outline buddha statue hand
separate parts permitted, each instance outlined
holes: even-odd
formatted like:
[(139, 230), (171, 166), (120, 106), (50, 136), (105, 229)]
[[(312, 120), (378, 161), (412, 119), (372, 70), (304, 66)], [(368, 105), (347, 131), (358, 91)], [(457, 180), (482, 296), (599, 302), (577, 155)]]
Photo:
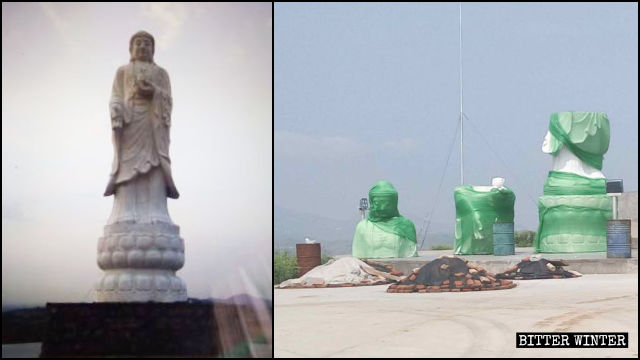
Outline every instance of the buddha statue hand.
[(137, 94), (138, 94), (144, 97), (151, 97), (155, 91), (155, 85), (152, 83), (146, 80), (142, 79), (143, 80), (136, 80), (134, 84), (134, 88)]
[(123, 124), (124, 117), (123, 112), (122, 105), (118, 103), (113, 103), (112, 102), (110, 111), (112, 123), (112, 127), (113, 129), (117, 129), (122, 128)]

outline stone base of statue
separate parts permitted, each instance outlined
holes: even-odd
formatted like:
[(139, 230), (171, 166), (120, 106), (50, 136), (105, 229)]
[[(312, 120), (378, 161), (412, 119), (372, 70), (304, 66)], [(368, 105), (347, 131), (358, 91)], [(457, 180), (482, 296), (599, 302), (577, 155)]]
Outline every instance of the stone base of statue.
[(187, 300), (186, 286), (183, 280), (176, 276), (175, 272), (184, 265), (184, 241), (179, 235), (179, 227), (170, 223), (157, 221), (149, 223), (137, 223), (134, 219), (105, 226), (104, 231), (104, 236), (99, 239), (98, 246), (98, 266), (106, 272), (96, 285), (97, 302), (178, 302)]
[(568, 253), (591, 252), (603, 252), (607, 250), (607, 243), (606, 236), (607, 222), (611, 217), (611, 198), (606, 195), (547, 195), (539, 197), (539, 228), (536, 243), (534, 244), (536, 252), (545, 253)]
[[(48, 303), (46, 307), (48, 319), (46, 332), (42, 344), (40, 357), (84, 358), (89, 357), (151, 357), (155, 356), (170, 357), (218, 357), (222, 351), (217, 304), (184, 302), (170, 303), (149, 302), (145, 303), (125, 302), (127, 303)], [(239, 323), (239, 317), (234, 320)]]

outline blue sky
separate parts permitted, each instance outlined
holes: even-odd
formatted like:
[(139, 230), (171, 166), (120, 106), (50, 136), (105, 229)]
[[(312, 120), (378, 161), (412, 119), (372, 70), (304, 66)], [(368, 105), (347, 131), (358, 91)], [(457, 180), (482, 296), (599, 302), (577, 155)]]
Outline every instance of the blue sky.
[(177, 274), (186, 281), (189, 297), (225, 297), (241, 293), (271, 297), (272, 230), (272, 6), (268, 3), (143, 3), (2, 3), (2, 302), (89, 301), (93, 284), (102, 274), (96, 263), (97, 243), (111, 210), (113, 197), (102, 197), (109, 176), (113, 154), (108, 104), (116, 69), (129, 61), (129, 37), (141, 29), (152, 33), (156, 40), (155, 62), (167, 70), (172, 84), (173, 106), (170, 151), (173, 175), (181, 199), (168, 201), (169, 212), (185, 240), (185, 266)]
[[(357, 212), (358, 201), (378, 179), (391, 181), (399, 191), (399, 210), (420, 228), (424, 218), (434, 209), (432, 231), (453, 232), (455, 213), (452, 189), (460, 183), (460, 138), (454, 139), (459, 110), (459, 3), (388, 4), (384, 3), (315, 4), (279, 3), (275, 5), (274, 84), (274, 180), (275, 206), (338, 219), (348, 218)], [(470, 3), (462, 5), (464, 82), (464, 111), (471, 121), (464, 126), (465, 184), (488, 185), (492, 176), (503, 176), (516, 194), (516, 228), (537, 230), (537, 199), (551, 165), (551, 157), (540, 150), (551, 112), (573, 110), (606, 112), (611, 122), (611, 145), (605, 157), (603, 172), (608, 178), (624, 178), (625, 190), (637, 190), (638, 118), (638, 3)], [(439, 197), (436, 192), (452, 140), (455, 144)]]

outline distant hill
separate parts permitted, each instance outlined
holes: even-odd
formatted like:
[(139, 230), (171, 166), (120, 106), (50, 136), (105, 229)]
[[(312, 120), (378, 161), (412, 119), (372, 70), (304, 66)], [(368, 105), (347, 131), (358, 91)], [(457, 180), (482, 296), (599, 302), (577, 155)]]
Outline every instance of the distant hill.
[(247, 294), (238, 294), (240, 295), (235, 295), (223, 300), (217, 300), (214, 302), (219, 303), (233, 304), (244, 305), (249, 305), (254, 307), (263, 306), (271, 308), (271, 300), (265, 299), (257, 298)]
[(46, 329), (48, 318), (47, 309), (43, 307), (31, 308), (24, 308), (5, 311), (6, 306), (3, 306), (2, 321), (2, 344), (19, 343), (23, 343), (42, 342)]
[(4, 313), (9, 311), (23, 309), (36, 307), (40, 306), (44, 306), (45, 304), (30, 305), (22, 304), (3, 304), (2, 307), (2, 312)]
[[(274, 211), (274, 250), (285, 250), (295, 255), (295, 244), (304, 242), (305, 237), (321, 242), (322, 252), (331, 255), (339, 255), (350, 254), (354, 230), (361, 218), (357, 213), (350, 217), (341, 220), (290, 210), (275, 206)], [(453, 231), (447, 232), (450, 227), (445, 224), (437, 223), (431, 223), (428, 236), (424, 243), (423, 250), (427, 250), (434, 245), (453, 245)], [(418, 233), (422, 224), (415, 224)], [(419, 245), (423, 239), (419, 239)]]
[(360, 220), (360, 216), (356, 214), (352, 217), (342, 220), (338, 220), (311, 214), (301, 213), (275, 206), (274, 213), (274, 250), (286, 250), (295, 254), (295, 244), (304, 242), (306, 237), (322, 243), (322, 252), (333, 255), (351, 253), (351, 244), (355, 227)]
[(268, 299), (254, 297), (250, 295), (246, 294), (238, 294), (225, 299), (219, 299), (209, 298), (205, 299), (189, 298), (187, 302), (194, 303), (203, 303), (235, 305), (246, 306), (250, 306), (256, 308), (260, 306), (264, 306), (268, 309), (272, 309), (272, 301)]

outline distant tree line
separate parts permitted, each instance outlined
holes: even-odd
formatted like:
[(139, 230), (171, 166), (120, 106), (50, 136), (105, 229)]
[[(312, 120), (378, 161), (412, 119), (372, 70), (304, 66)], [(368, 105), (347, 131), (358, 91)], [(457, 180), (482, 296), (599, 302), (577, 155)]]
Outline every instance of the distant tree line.
[(533, 242), (536, 236), (536, 231), (525, 230), (523, 231), (515, 231), (514, 235), (515, 245), (517, 247), (531, 247), (533, 246)]
[[(274, 255), (273, 265), (274, 267), (274, 284), (278, 284), (286, 280), (298, 277), (298, 272), (297, 259), (295, 255), (291, 255), (286, 251), (276, 251)], [(321, 256), (321, 264), (325, 264), (334, 258), (324, 253)]]

